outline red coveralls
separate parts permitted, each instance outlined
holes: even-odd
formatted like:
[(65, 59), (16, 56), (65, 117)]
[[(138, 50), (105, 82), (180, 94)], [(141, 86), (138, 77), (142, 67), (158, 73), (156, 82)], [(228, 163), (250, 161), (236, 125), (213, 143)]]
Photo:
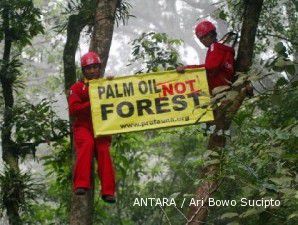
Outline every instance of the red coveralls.
[(70, 116), (74, 117), (73, 128), (74, 142), (76, 154), (76, 161), (74, 169), (74, 188), (91, 188), (90, 178), (91, 178), (92, 161), (95, 152), (97, 161), (98, 171), (98, 175), (101, 182), (101, 195), (114, 195), (115, 191), (115, 175), (109, 150), (111, 142), (111, 136), (107, 136), (96, 138), (94, 138), (93, 132), (88, 87), (83, 81), (77, 81), (70, 89), (70, 93), (68, 98), (69, 110)]
[(230, 86), (233, 79), (234, 71), (234, 57), (235, 53), (233, 48), (217, 42), (214, 42), (208, 49), (206, 56), (205, 63), (204, 65), (194, 65), (186, 66), (186, 68), (192, 68), (205, 67), (207, 75), (208, 84), (211, 94), (213, 89), (219, 86), (223, 86), (227, 85)]
[(229, 86), (230, 86), (233, 78), (234, 72), (234, 59), (235, 53), (233, 48), (217, 42), (214, 42), (209, 48), (207, 52), (205, 62), (205, 66), (207, 73), (208, 83), (210, 90), (214, 89), (215, 87), (228, 85)]

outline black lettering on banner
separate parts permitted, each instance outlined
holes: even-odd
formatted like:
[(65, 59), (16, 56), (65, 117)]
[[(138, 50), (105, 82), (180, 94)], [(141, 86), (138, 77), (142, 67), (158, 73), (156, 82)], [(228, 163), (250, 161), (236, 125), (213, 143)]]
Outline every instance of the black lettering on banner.
[(123, 97), (123, 93), (119, 93), (118, 86), (118, 84), (113, 85), (115, 86), (116, 97)]
[[(132, 103), (130, 102), (125, 101), (120, 103), (119, 103), (117, 107), (117, 113), (120, 117), (125, 118), (132, 116), (134, 112), (134, 107)], [(123, 112), (123, 107), (125, 107), (125, 105), (128, 109), (128, 112), (126, 113)]]
[(151, 95), (153, 92), (152, 80), (148, 80), (148, 84)]
[(124, 96), (133, 96), (134, 94), (134, 90), (132, 82), (127, 83), (129, 84), (125, 83), (123, 85)]
[[(155, 99), (156, 113), (158, 114), (167, 113), (165, 112), (170, 112), (170, 109), (162, 109), (162, 107), (167, 106), (169, 106), (168, 100), (170, 100), (166, 97), (162, 97), (164, 98), (157, 98)], [(168, 101), (163, 103), (162, 102), (162, 101)]]
[(199, 93), (198, 92), (194, 92), (187, 95), (190, 99), (192, 96), (194, 103), (194, 105), (195, 107), (200, 105), (199, 98)]
[(106, 96), (107, 99), (111, 97), (114, 98), (115, 98), (115, 95), (111, 86), (112, 85), (107, 85), (107, 89)]
[(154, 114), (154, 113), (151, 108), (152, 104), (151, 100), (147, 99), (143, 99), (141, 100), (137, 100), (136, 104), (137, 103), (138, 116), (139, 114), (139, 116), (142, 115), (140, 116), (144, 115), (144, 112), (142, 111), (146, 111), (150, 116), (150, 114)]
[(141, 81), (138, 83), (138, 87), (141, 94), (146, 94), (148, 91), (148, 87), (146, 81)]
[(187, 108), (187, 102), (180, 99), (185, 99), (185, 96), (183, 95), (175, 95), (172, 99), (173, 104), (176, 104), (173, 107), (174, 110), (177, 111), (182, 111)]
[(154, 79), (153, 78), (154, 92), (156, 93), (160, 93), (161, 91), (161, 89), (157, 88), (156, 80)]
[(105, 91), (105, 87), (101, 86), (99, 86), (98, 89), (98, 94), (100, 100), (102, 95)]
[(115, 106), (113, 105), (115, 104), (102, 104), (101, 106), (101, 110), (102, 120), (107, 120), (107, 115), (108, 113), (112, 113), (113, 111), (114, 110), (108, 109), (106, 108), (111, 107)]

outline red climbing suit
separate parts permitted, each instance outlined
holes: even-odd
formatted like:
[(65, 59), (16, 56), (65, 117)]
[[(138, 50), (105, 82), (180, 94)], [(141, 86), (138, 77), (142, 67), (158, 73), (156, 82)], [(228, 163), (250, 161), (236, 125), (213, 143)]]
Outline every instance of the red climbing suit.
[(217, 42), (215, 42), (209, 47), (206, 55), (205, 64), (203, 65), (195, 65), (185, 66), (185, 68), (193, 68), (204, 67), (206, 68), (208, 84), (210, 91), (210, 92), (215, 88), (219, 86), (230, 85), (233, 79), (234, 73), (234, 57), (235, 53), (233, 48)]
[(111, 140), (111, 136), (107, 136), (96, 138), (94, 138), (91, 116), (90, 104), (88, 90), (88, 86), (82, 81), (77, 81), (70, 89), (70, 93), (68, 98), (69, 110), (70, 116), (74, 117), (73, 127), (74, 143), (76, 154), (76, 161), (74, 171), (74, 188), (91, 188), (91, 174), (92, 160), (95, 154), (97, 161), (98, 171), (98, 175), (101, 181), (101, 195), (114, 195), (115, 191), (115, 177), (112, 162), (109, 151)]
[(233, 48), (217, 42), (215, 42), (209, 47), (206, 55), (205, 64), (206, 72), (207, 70), (208, 83), (210, 90), (214, 89), (215, 87), (227, 85), (231, 85), (234, 73), (234, 57), (235, 53)]

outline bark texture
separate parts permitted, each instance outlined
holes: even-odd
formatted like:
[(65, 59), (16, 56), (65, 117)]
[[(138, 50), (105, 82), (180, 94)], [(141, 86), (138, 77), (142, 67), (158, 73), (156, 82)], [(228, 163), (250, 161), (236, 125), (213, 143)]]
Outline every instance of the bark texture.
[[(241, 72), (247, 72), (252, 64), (255, 39), (259, 19), (264, 0), (246, 0), (243, 18), (240, 43), (236, 63), (236, 71)], [(205, 224), (208, 214), (208, 207), (206, 203), (208, 199), (218, 188), (220, 184), (220, 180), (216, 177), (219, 173), (219, 165), (213, 164), (204, 168), (201, 174), (201, 177), (207, 178), (197, 190), (196, 193), (196, 197), (198, 200), (203, 199), (205, 204), (201, 206), (191, 207), (189, 211), (187, 225), (194, 225)], [(225, 130), (229, 128), (233, 117), (241, 105), (246, 95), (244, 90), (239, 87), (238, 94), (229, 106), (223, 106), (215, 110), (215, 122), (216, 128), (213, 134), (210, 136), (208, 144), (208, 149), (212, 151), (217, 151), (226, 145), (226, 137), (217, 131)]]
[(108, 60), (109, 52), (112, 40), (113, 32), (114, 27), (115, 15), (119, 0), (99, 0), (98, 3), (95, 15), (95, 20), (90, 47), (90, 50), (97, 52), (100, 56), (102, 61), (102, 65), (101, 74), (103, 75), (105, 72), (105, 68)]
[[(68, 22), (67, 29), (67, 40), (65, 46), (63, 55), (64, 71), (65, 90), (69, 90), (72, 84), (76, 83), (76, 74), (75, 55), (77, 50), (81, 32), (84, 27), (89, 23), (91, 19), (89, 14), (80, 13), (77, 15), (71, 15)], [(90, 13), (92, 16), (91, 12)]]
[[(11, 51), (13, 40), (10, 36), (10, 26), (9, 9), (4, 9), (2, 12), (3, 23), (4, 39), (4, 46), (3, 61), (4, 63), (1, 69), (0, 74), (3, 95), (4, 101), (4, 115), (3, 122), (4, 120), (3, 128), (1, 132), (2, 148), (3, 153), (2, 156), (3, 160), (6, 164), (9, 169), (17, 173), (19, 172), (19, 168), (18, 155), (14, 147), (14, 143), (12, 140), (12, 110), (14, 105), (13, 88), (13, 74), (9, 74), (8, 66), (9, 66), (11, 55)], [(5, 193), (2, 200), (5, 208), (6, 208), (9, 222), (10, 225), (17, 225), (21, 224), (21, 221), (19, 213), (19, 204), (21, 196), (21, 190), (15, 188), (12, 190), (1, 190)]]
[[(76, 69), (75, 56), (80, 38), (80, 35), (84, 27), (92, 23), (92, 18), (94, 17), (94, 13), (95, 9), (91, 10), (89, 6), (93, 1), (82, 1), (82, 7), (78, 14), (70, 16), (68, 21), (67, 28), (67, 40), (65, 45), (63, 54), (64, 72), (65, 90), (67, 95), (69, 88), (76, 82)], [(88, 225), (92, 224), (93, 200), (93, 189), (86, 194), (87, 195), (81, 196), (77, 196), (72, 192), (70, 215), (70, 225)], [(74, 150), (72, 145), (73, 155), (72, 153), (73, 162), (75, 161), (75, 157)], [(71, 144), (73, 140), (72, 137), (72, 131), (71, 134)]]

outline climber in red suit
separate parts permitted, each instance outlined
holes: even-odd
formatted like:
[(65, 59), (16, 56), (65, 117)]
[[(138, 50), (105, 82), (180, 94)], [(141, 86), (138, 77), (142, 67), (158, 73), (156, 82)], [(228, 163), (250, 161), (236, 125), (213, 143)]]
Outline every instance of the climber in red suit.
[(218, 42), (217, 41), (217, 36), (216, 27), (209, 21), (205, 20), (196, 25), (195, 33), (197, 37), (204, 46), (209, 47), (206, 55), (205, 64), (201, 65), (193, 65), (178, 67), (177, 70), (179, 72), (184, 72), (184, 69), (191, 68), (196, 68), (205, 67), (207, 75), (208, 85), (211, 93), (214, 88), (221, 86), (227, 86), (231, 85), (233, 79), (234, 73), (234, 49), (231, 47)]
[(92, 162), (94, 155), (96, 156), (98, 169), (98, 175), (101, 182), (101, 194), (104, 201), (111, 203), (115, 203), (115, 175), (109, 150), (111, 142), (111, 136), (104, 136), (95, 138), (93, 132), (90, 104), (88, 89), (88, 81), (90, 80), (100, 78), (100, 73), (101, 61), (98, 55), (94, 52), (89, 52), (81, 58), (81, 65), (84, 78), (73, 85), (70, 89), (69, 95), (68, 97), (69, 111), (70, 116), (74, 118), (73, 125), (73, 130), (74, 144), (76, 155), (76, 160), (74, 170), (74, 190), (77, 195), (84, 195), (87, 190), (91, 188), (91, 179)]

